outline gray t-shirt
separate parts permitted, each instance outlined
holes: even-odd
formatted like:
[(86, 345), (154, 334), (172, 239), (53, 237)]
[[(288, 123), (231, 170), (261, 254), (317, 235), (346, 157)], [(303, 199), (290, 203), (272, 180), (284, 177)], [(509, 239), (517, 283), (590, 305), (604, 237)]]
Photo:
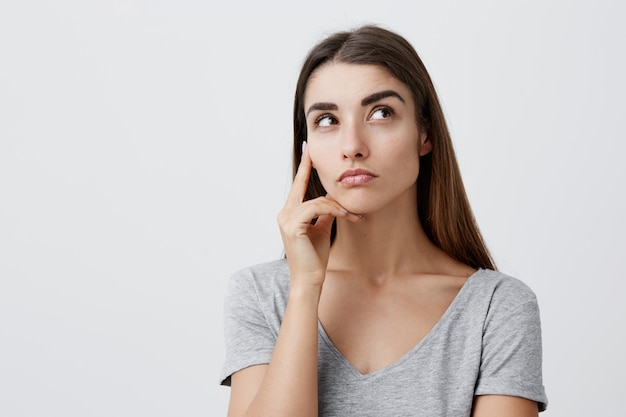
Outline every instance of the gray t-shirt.
[[(541, 411), (546, 408), (547, 400), (542, 382), (541, 332), (538, 305), (534, 293), (520, 281), (495, 271), (480, 269), (468, 279), (441, 319), (417, 345), (393, 364), (372, 373), (362, 374), (347, 361), (335, 347), (320, 324), (319, 329), (318, 386), (320, 417), (341, 416), (426, 416), (470, 416), (474, 395), (495, 394), (523, 397), (537, 402)], [(225, 301), (225, 329), (226, 357), (220, 380), (222, 385), (230, 385), (230, 377), (234, 372), (253, 365), (269, 363), (283, 317), (289, 293), (289, 272), (286, 260), (282, 259), (242, 270), (233, 275), (229, 283)]]

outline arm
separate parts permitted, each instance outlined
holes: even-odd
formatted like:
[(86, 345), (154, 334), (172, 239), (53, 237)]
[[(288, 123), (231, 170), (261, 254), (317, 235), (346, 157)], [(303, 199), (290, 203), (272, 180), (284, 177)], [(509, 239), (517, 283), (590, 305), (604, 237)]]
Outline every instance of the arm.
[(318, 409), (317, 376), (318, 345), (318, 304), (325, 275), (330, 247), (330, 230), (335, 217), (342, 217), (354, 221), (360, 221), (360, 217), (349, 213), (336, 202), (325, 197), (303, 202), (311, 169), (309, 153), (305, 151), (285, 206), (279, 215), (278, 220), (290, 270), (290, 293), (285, 313), (269, 365), (253, 366), (234, 373), (231, 380), (231, 394), (228, 417), (253, 416), (268, 416), (275, 417), (288, 416), (317, 417)]
[(291, 291), (287, 308), (270, 364), (249, 367), (233, 374), (231, 382), (231, 397), (228, 417), (249, 416), (317, 416), (317, 301), (320, 296), (313, 291)]
[(511, 396), (497, 395), (482, 395), (475, 397), (473, 409), (472, 413), (472, 417), (538, 417), (538, 406), (536, 402), (524, 398)]

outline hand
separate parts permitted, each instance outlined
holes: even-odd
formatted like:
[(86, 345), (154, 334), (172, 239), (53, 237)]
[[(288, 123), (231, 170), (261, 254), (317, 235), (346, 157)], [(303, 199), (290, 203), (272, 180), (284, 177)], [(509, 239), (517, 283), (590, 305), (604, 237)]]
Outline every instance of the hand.
[(308, 150), (305, 145), (300, 163), (285, 205), (278, 216), (278, 221), (292, 280), (292, 286), (302, 283), (321, 287), (324, 281), (330, 248), (330, 237), (332, 224), (336, 217), (344, 218), (350, 221), (356, 222), (361, 221), (361, 217), (350, 213), (337, 202), (327, 197), (321, 197), (303, 202), (312, 167), (312, 162)]

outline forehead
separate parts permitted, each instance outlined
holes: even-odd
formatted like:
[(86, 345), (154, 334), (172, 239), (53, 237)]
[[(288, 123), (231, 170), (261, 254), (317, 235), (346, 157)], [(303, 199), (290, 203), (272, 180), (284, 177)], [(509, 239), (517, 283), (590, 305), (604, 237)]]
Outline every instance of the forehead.
[(373, 93), (388, 90), (393, 90), (399, 93), (408, 103), (413, 101), (409, 88), (392, 75), (387, 69), (378, 65), (344, 63), (340, 62), (330, 62), (321, 66), (312, 73), (307, 83), (304, 98), (305, 109), (308, 105), (316, 102), (349, 103), (354, 101), (360, 103), (363, 98)]

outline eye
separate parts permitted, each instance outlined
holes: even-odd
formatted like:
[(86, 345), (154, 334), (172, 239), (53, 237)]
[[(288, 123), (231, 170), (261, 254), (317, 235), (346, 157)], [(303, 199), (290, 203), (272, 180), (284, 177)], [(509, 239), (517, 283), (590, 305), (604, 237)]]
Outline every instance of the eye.
[(327, 127), (337, 123), (337, 121), (332, 115), (328, 114), (324, 114), (315, 119), (315, 125), (321, 127)]
[(393, 116), (394, 112), (391, 108), (387, 107), (381, 107), (374, 110), (370, 118), (374, 120), (381, 120), (389, 118)]

